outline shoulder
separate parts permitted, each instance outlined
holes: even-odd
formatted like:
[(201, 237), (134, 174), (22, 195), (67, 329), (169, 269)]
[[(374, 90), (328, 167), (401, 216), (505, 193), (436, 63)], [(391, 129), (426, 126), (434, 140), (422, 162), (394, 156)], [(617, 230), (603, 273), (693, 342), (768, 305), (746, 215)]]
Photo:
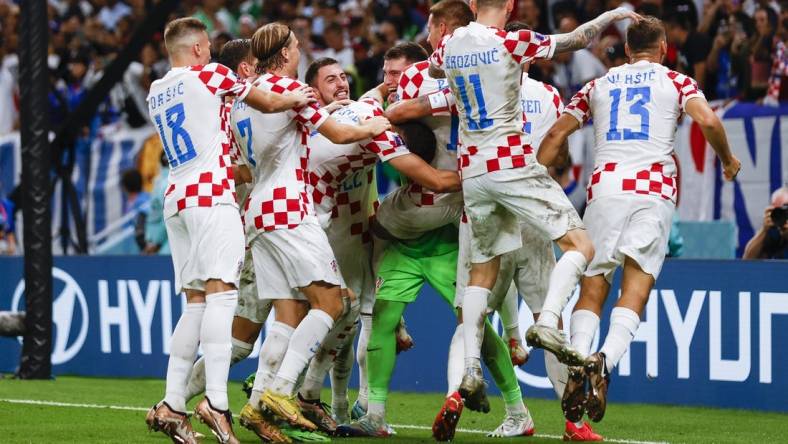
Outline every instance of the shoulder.
[(403, 99), (411, 99), (419, 96), (423, 85), (433, 78), (429, 76), (429, 71), (430, 61), (422, 61), (409, 66), (403, 73), (400, 78), (398, 86), (400, 97)]
[(304, 85), (303, 83), (296, 79), (284, 76), (279, 76), (268, 73), (262, 75), (255, 81), (255, 85), (264, 89), (279, 93), (296, 89)]

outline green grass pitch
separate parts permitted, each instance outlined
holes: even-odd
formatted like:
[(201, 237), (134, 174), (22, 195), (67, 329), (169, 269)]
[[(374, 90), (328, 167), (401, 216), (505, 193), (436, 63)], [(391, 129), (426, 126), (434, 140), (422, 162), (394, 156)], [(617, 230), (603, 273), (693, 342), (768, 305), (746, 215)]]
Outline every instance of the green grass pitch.
[[(162, 396), (164, 385), (162, 380), (61, 377), (53, 381), (23, 381), (0, 378), (0, 442), (7, 443), (165, 443), (170, 441), (163, 435), (147, 432), (144, 422), (145, 410)], [(610, 405), (604, 421), (594, 426), (596, 431), (604, 435), (607, 442), (676, 442), (697, 443), (788, 442), (788, 415), (734, 410), (627, 404)], [(444, 398), (439, 394), (393, 393), (388, 403), (389, 421), (399, 433), (387, 441), (400, 443), (431, 442), (430, 425)], [(515, 442), (556, 442), (563, 433), (563, 421), (558, 400), (526, 400), (536, 423), (536, 437), (509, 440)], [(463, 443), (501, 442), (501, 439), (488, 439), (480, 432), (493, 430), (504, 416), (501, 398), (495, 397), (492, 401), (492, 411), (486, 415), (465, 410), (454, 442)], [(246, 399), (235, 381), (230, 387), (231, 407), (237, 413)], [(236, 423), (236, 432), (243, 443), (254, 443), (260, 440)], [(334, 442), (357, 444), (385, 441), (380, 439), (334, 438)], [(210, 433), (202, 424), (195, 424), (195, 429), (206, 434)], [(204, 442), (215, 442), (210, 435)], [(327, 390), (323, 395), (329, 400), (330, 394)]]

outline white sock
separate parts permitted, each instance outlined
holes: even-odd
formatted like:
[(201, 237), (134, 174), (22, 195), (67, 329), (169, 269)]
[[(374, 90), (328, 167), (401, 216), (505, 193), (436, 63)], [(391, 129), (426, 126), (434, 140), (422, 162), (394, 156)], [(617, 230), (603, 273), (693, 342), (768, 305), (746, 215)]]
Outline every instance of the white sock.
[(468, 286), (465, 290), (462, 309), (465, 358), (465, 368), (480, 368), (481, 364), (480, 362), (481, 346), (484, 322), (487, 309), (488, 297), (491, 292), (486, 288), (475, 286)]
[(310, 360), (318, 349), (332, 327), (334, 322), (332, 317), (322, 310), (311, 309), (296, 329), (291, 337), (289, 346), (278, 372), (271, 387), (272, 392), (288, 395), (293, 394), (295, 385), (300, 373), (304, 370)]
[(459, 324), (456, 328), (455, 332), (451, 340), (449, 351), (447, 367), (447, 380), (448, 384), (447, 397), (458, 390), (464, 374), (464, 347), (463, 324)]
[(513, 338), (522, 343), (522, 336), (519, 327), (519, 309), (518, 305), (519, 301), (519, 297), (514, 283), (512, 283), (509, 288), (503, 302), (499, 313), (501, 318), (507, 340)]
[(610, 317), (611, 321), (608, 333), (600, 352), (605, 354), (608, 373), (612, 371), (628, 348), (634, 337), (638, 328), (640, 321), (639, 315), (635, 312), (627, 308), (621, 307), (615, 307), (612, 311)]
[(537, 323), (548, 327), (557, 328), (560, 316), (580, 278), (587, 267), (587, 262), (583, 254), (575, 250), (571, 250), (564, 253), (556, 264), (550, 276), (548, 292)]
[(362, 408), (367, 409), (368, 401), (367, 365), (366, 361), (367, 353), (367, 347), (372, 329), (372, 314), (367, 314), (361, 313), (361, 331), (358, 342), (356, 359), (359, 367), (359, 389), (357, 399)]
[(385, 407), (385, 403), (376, 401), (370, 401), (368, 404), (368, 408), (367, 413), (371, 415), (377, 415), (385, 418), (386, 412)]
[(521, 398), (516, 401), (510, 404), (507, 403), (505, 406), (505, 410), (508, 416), (521, 415), (529, 413), (524, 403)]
[(232, 353), (232, 323), (237, 303), (237, 290), (222, 292), (206, 296), (206, 308), (200, 332), (200, 342), (204, 353), (205, 371), (205, 387), (206, 397), (210, 400), (213, 407), (222, 411), (230, 409), (227, 393), (227, 383)]
[(544, 353), (545, 366), (548, 378), (558, 396), (558, 399), (561, 399), (563, 395), (568, 377), (568, 369), (566, 365), (559, 362), (556, 356), (552, 353)]
[[(205, 366), (204, 357), (200, 357), (194, 364), (191, 372), (191, 376), (187, 385), (186, 394), (186, 401), (187, 403), (201, 393), (205, 391)], [(232, 345), (230, 366), (232, 366), (248, 357), (251, 353), (253, 349), (253, 345), (239, 340), (235, 338), (231, 338)]]
[(346, 331), (345, 336), (342, 340), (330, 374), (330, 378), (332, 390), (332, 406), (337, 405), (337, 406), (346, 408), (348, 403), (347, 391), (354, 363), (354, 353), (353, 345), (357, 331), (359, 327), (360, 301), (357, 299), (351, 302), (350, 318), (352, 322), (350, 329)]
[(202, 321), (206, 306), (206, 303), (188, 303), (176, 326), (171, 338), (169, 359), (166, 380), (166, 392), (164, 400), (174, 410), (180, 412), (186, 412), (185, 390), (198, 349)]
[(591, 349), (594, 337), (599, 326), (600, 320), (599, 316), (589, 310), (580, 309), (573, 312), (570, 319), (570, 338), (572, 347), (576, 349), (581, 354), (586, 357), (591, 353)]
[(255, 409), (259, 409), (259, 401), (262, 394), (270, 385), (279, 369), (288, 347), (290, 339), (294, 331), (294, 328), (281, 322), (275, 321), (266, 332), (265, 340), (260, 348), (258, 366), (252, 393), (250, 397), (249, 402)]
[(347, 312), (339, 317), (323, 341), (320, 347), (310, 362), (299, 392), (304, 399), (311, 400), (320, 399), (320, 394), (326, 375), (331, 367), (335, 364), (336, 357), (347, 340), (355, 323), (355, 317), (359, 312), (354, 312), (349, 305)]

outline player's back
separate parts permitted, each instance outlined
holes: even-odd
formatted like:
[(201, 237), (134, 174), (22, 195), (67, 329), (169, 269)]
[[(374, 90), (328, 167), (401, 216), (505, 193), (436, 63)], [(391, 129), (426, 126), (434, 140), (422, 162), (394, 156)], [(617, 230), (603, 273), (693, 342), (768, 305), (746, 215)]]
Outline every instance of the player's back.
[(535, 80), (524, 74), (523, 76), (521, 90), (521, 102), (524, 114), (524, 124), (523, 129), (526, 134), (530, 135), (532, 146), (536, 151), (547, 132), (560, 115), (563, 110), (563, 106), (560, 95), (557, 89), (548, 84)]
[(595, 138), (595, 168), (590, 181), (588, 193), (589, 201), (602, 195), (630, 192), (641, 194), (650, 194), (675, 201), (676, 193), (676, 166), (672, 155), (678, 121), (688, 100), (694, 97), (703, 97), (694, 80), (671, 70), (660, 64), (646, 61), (640, 61), (611, 69), (607, 75), (589, 83), (575, 95), (565, 110), (580, 120), (593, 119)]
[(455, 98), (461, 122), (460, 131), (463, 146), (460, 161), (463, 179), (493, 171), (526, 165), (524, 155), (531, 153), (529, 137), (523, 133), (523, 110), (520, 102), (521, 66), (522, 61), (540, 57), (550, 57), (555, 46), (549, 37), (528, 31), (510, 33), (474, 22), (467, 26), (456, 29), (450, 37), (445, 38), (432, 58), (432, 63), (444, 70)]
[(165, 206), (165, 218), (184, 208), (195, 206), (211, 206), (217, 204), (235, 204), (232, 180), (228, 171), (230, 167), (230, 148), (223, 118), (223, 95), (246, 95), (249, 85), (237, 79), (227, 67), (214, 63), (205, 66), (178, 67), (171, 70), (162, 78), (152, 83), (148, 98), (148, 105), (151, 120), (159, 134), (170, 165), (169, 184)]

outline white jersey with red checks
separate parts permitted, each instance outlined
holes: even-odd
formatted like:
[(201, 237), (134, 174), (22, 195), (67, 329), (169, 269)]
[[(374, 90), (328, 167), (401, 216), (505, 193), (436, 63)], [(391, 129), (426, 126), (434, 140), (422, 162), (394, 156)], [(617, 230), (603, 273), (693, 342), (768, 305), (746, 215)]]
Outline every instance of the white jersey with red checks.
[(170, 165), (169, 185), (165, 193), (164, 212), (165, 219), (184, 209), (192, 207), (208, 207), (225, 204), (237, 206), (234, 194), (235, 190), (231, 166), (231, 148), (226, 126), (224, 97), (236, 97), (240, 103), (251, 90), (251, 85), (237, 78), (233, 72), (221, 64), (212, 63), (207, 65), (173, 68), (163, 78), (153, 82), (147, 99), (151, 121), (157, 130)]
[[(309, 154), (306, 142), (309, 131), (319, 128), (330, 115), (315, 104), (294, 108), (285, 112), (267, 114), (259, 112), (236, 100), (231, 115), (231, 124), (241, 150), (246, 150), (249, 161), (253, 167), (255, 184), (246, 205), (244, 221), (247, 232), (267, 232), (279, 229), (292, 229), (304, 222), (316, 222), (306, 187), (306, 173)], [(259, 77), (253, 84), (256, 88), (277, 93), (294, 90), (304, 85), (297, 80), (268, 73)]]
[[(457, 152), (459, 145), (459, 119), (452, 103), (447, 103), (441, 91), (448, 88), (447, 79), (435, 79), (428, 74), (430, 61), (421, 61), (410, 66), (401, 74), (396, 95), (401, 99), (411, 99), (423, 96), (429, 95), (433, 109), (432, 115), (419, 120), (433, 131), (436, 139), (435, 153), (430, 165), (437, 169), (455, 170), (457, 166)], [(422, 187), (418, 184), (413, 183), (408, 186), (408, 195), (415, 204), (421, 206), (444, 205), (462, 205), (462, 192), (448, 193), (435, 193)]]
[(603, 196), (624, 193), (651, 195), (675, 202), (677, 195), (676, 166), (672, 154), (678, 121), (690, 99), (704, 97), (697, 84), (693, 79), (656, 63), (640, 61), (611, 69), (607, 75), (588, 83), (572, 99), (564, 110), (582, 123), (592, 118), (594, 122), (595, 142), (595, 165), (587, 191), (588, 202)]
[(564, 107), (558, 89), (550, 85), (530, 78), (527, 73), (523, 75), (521, 90), (521, 102), (524, 113), (524, 132), (531, 136), (531, 144), (534, 150), (537, 150), (547, 132), (563, 111)]
[[(310, 152), (308, 182), (315, 209), (321, 225), (327, 231), (335, 235), (346, 236), (347, 240), (359, 239), (365, 243), (370, 241), (369, 224), (377, 206), (377, 195), (375, 183), (375, 166), (378, 160), (384, 162), (409, 153), (398, 134), (387, 131), (373, 138), (348, 144), (334, 144), (324, 136), (316, 132), (311, 133), (308, 142)], [(342, 124), (357, 125), (369, 118), (382, 115), (383, 111), (379, 103), (373, 100), (362, 100), (348, 105), (333, 113), (332, 117)]]
[(502, 30), (471, 22), (468, 26), (459, 28), (444, 38), (430, 58), (430, 63), (444, 71), (456, 102), (461, 123), (460, 132), (462, 143), (459, 164), (464, 179), (499, 170), (522, 167), (535, 160), (528, 135), (523, 132), (523, 112), (520, 96), (522, 64), (537, 58), (551, 58), (555, 48), (554, 39), (526, 29), (508, 33)]

